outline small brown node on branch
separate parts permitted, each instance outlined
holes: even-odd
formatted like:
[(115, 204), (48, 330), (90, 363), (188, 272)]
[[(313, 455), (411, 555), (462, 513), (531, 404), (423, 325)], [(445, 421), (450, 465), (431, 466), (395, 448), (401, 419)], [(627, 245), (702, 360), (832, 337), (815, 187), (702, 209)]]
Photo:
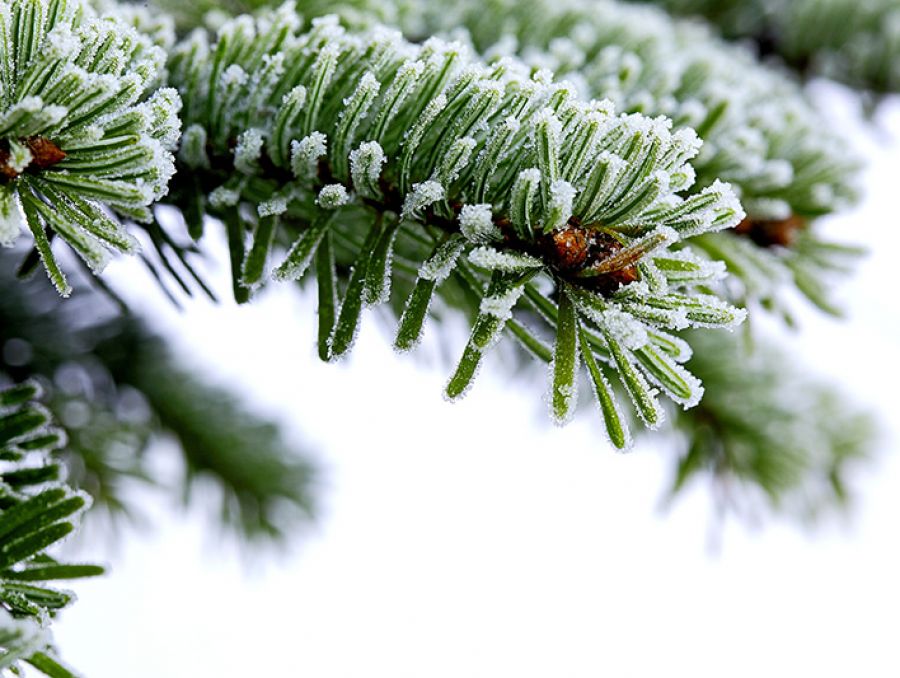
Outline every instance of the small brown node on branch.
[(0, 140), (0, 177), (6, 180), (13, 180), (26, 171), (34, 169), (44, 170), (54, 166), (66, 158), (67, 154), (54, 142), (46, 137), (38, 136), (33, 136), (18, 140), (31, 152), (32, 158), (27, 167), (18, 169), (10, 164), (12, 157), (8, 140)]
[(807, 222), (805, 218), (797, 215), (791, 215), (785, 219), (775, 220), (757, 220), (747, 217), (734, 228), (735, 233), (749, 238), (760, 247), (771, 247), (776, 246), (789, 247), (794, 244), (798, 233), (807, 227)]
[(25, 139), (25, 144), (31, 152), (33, 157), (32, 161), (32, 165), (40, 169), (47, 169), (59, 163), (67, 157), (66, 153), (52, 141), (44, 137), (36, 136)]
[(590, 242), (587, 232), (582, 228), (568, 225), (564, 228), (556, 231), (551, 235), (554, 259), (557, 266), (563, 271), (580, 269), (587, 259), (590, 247)]
[(620, 286), (639, 280), (639, 273), (636, 263), (625, 264), (620, 268), (592, 275), (590, 270), (597, 264), (605, 260), (623, 248), (623, 244), (612, 235), (602, 230), (589, 226), (583, 226), (573, 216), (565, 226), (544, 237), (542, 244), (545, 256), (550, 263), (565, 277), (576, 279), (578, 285), (605, 295), (613, 294)]

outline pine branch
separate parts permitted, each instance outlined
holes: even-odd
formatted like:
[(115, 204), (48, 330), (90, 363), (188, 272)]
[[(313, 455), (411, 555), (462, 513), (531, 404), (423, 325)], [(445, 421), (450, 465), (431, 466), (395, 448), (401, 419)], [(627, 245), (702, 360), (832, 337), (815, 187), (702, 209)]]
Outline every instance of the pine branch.
[[(37, 248), (58, 283), (63, 278), (50, 241), (93, 233), (98, 213), (123, 235), (139, 217), (161, 257), (145, 261), (160, 281), (166, 274), (186, 293), (193, 286), (179, 273), (185, 259), (150, 209), (162, 196), (179, 123), (173, 118), (180, 99), (163, 85), (175, 85), (184, 99), (184, 130), (168, 203), (179, 208), (193, 236), (200, 239), (207, 215), (223, 221), (229, 234), (235, 298), (244, 303), (269, 279), (297, 280), (314, 267), (319, 293), (319, 356), (328, 361), (350, 352), (365, 308), (388, 304), (399, 317), (396, 347), (408, 351), (420, 340), (427, 317), (455, 309), (466, 313), (473, 330), (445, 393), (452, 400), (467, 393), (487, 352), (506, 332), (552, 369), (548, 400), (553, 420), (563, 424), (573, 413), (582, 361), (599, 403), (606, 430), (617, 448), (631, 440), (620, 400), (629, 400), (645, 426), (656, 429), (664, 418), (659, 395), (690, 409), (700, 401), (703, 386), (683, 365), (689, 352), (673, 333), (687, 327), (732, 327), (744, 313), (711, 293), (780, 310), (780, 281), (792, 284), (831, 313), (823, 281), (858, 252), (820, 241), (812, 227), (814, 220), (853, 201), (855, 162), (791, 82), (703, 32), (654, 10), (607, 3), (468, 2), (449, 7), (412, 0), (396, 5), (361, 0), (342, 12), (352, 31), (325, 17), (306, 26), (290, 4), (255, 17), (217, 18), (217, 37), (199, 29), (175, 45), (171, 22), (136, 8), (97, 2), (118, 19), (98, 19), (92, 10), (49, 0), (13, 1), (29, 40), (49, 48), (11, 61), (12, 99), (48, 68), (48, 83), (58, 74), (56, 21), (69, 20), (73, 54), (85, 52), (94, 33), (116, 25), (114, 77), (102, 82), (124, 88), (84, 136), (62, 137), (12, 135), (4, 160), (7, 214), (23, 211)], [(73, 153), (94, 180), (118, 161), (106, 153), (80, 154), (78, 143), (102, 144), (137, 119), (135, 144), (156, 143), (154, 171), (159, 182), (137, 209), (72, 181)], [(221, 446), (204, 427), (185, 426), (182, 437), (201, 449), (198, 466), (235, 479), (233, 460), (206, 453)], [(426, 36), (455, 29), (467, 25), (487, 64), (465, 47)], [(179, 394), (163, 390), (158, 408), (174, 422), (199, 399), (190, 396), (175, 410), (165, 407)], [(372, 21), (380, 12), (421, 43), (416, 45)], [(146, 189), (148, 177), (131, 166), (115, 180)], [(84, 61), (85, 78), (109, 71), (102, 59)], [(708, 142), (698, 156), (699, 138), (687, 127), (673, 132), (671, 120), (697, 129)], [(627, 114), (616, 114), (610, 101), (582, 101), (584, 93), (611, 98)], [(50, 215), (67, 214), (79, 228), (61, 228)], [(231, 482), (238, 506), (249, 513), (238, 482)], [(545, 66), (570, 77), (572, 83), (556, 83)], [(26, 194), (35, 181), (46, 185), (36, 200)], [(148, 111), (159, 96), (165, 99), (150, 125)], [(739, 281), (723, 282), (723, 262)], [(147, 378), (144, 390), (152, 394), (158, 384)]]
[(61, 563), (47, 555), (47, 549), (57, 544), (73, 531), (80, 514), (89, 504), (89, 498), (63, 483), (60, 464), (51, 458), (51, 454), (65, 445), (65, 434), (54, 426), (48, 411), (36, 401), (43, 395), (37, 383), (31, 381), (0, 388), (0, 675), (21, 675), (19, 662), (26, 661), (50, 677), (72, 675), (50, 654), (51, 638), (47, 629), (54, 615), (73, 601), (74, 595), (67, 591), (49, 587), (47, 583), (100, 575), (104, 569), (91, 565)]
[[(580, 103), (570, 86), (556, 83), (510, 59), (489, 67), (479, 64), (461, 45), (432, 40), (417, 46), (382, 28), (347, 33), (333, 19), (317, 19), (305, 33), (290, 4), (255, 19), (243, 16), (223, 25), (214, 44), (200, 31), (177, 46), (170, 64), (171, 80), (183, 95), (186, 129), (179, 162), (208, 188), (207, 211), (256, 232), (236, 276), (236, 286), (252, 289), (262, 282), (263, 261), (278, 232), (294, 240), (286, 255), (272, 255), (275, 279), (300, 279), (326, 236), (364, 241), (357, 247), (334, 327), (322, 329), (331, 342), (319, 349), (326, 357), (339, 358), (352, 347), (362, 308), (387, 299), (398, 221), (417, 225), (435, 248), (426, 261), (418, 261), (418, 280), (403, 315), (397, 344), (404, 349), (417, 342), (432, 291), (450, 276), (471, 272), (478, 308), (470, 341), (445, 393), (453, 400), (466, 392), (486, 351), (497, 341), (521, 294), (536, 283), (551, 283), (554, 297), (572, 305), (577, 326), (590, 327), (616, 358), (610, 363), (650, 427), (658, 426), (663, 415), (636, 353), (648, 344), (648, 329), (678, 329), (686, 326), (729, 327), (743, 319), (743, 313), (719, 300), (691, 291), (722, 273), (685, 251), (671, 252), (671, 245), (735, 225), (744, 215), (728, 186), (717, 182), (688, 198), (678, 196), (694, 176), (686, 163), (698, 150), (697, 138), (689, 131), (670, 132), (668, 120), (614, 114), (607, 102)], [(554, 420), (567, 420), (575, 395), (561, 377), (552, 385)], [(573, 366), (578, 345), (567, 336), (575, 326), (558, 324), (558, 347)]]
[[(695, 192), (721, 179), (733, 185), (753, 225), (796, 220), (813, 230), (816, 218), (843, 209), (857, 200), (860, 163), (785, 73), (758, 64), (750, 53), (720, 41), (697, 25), (673, 20), (656, 8), (601, 1), (500, 0), (447, 2), (428, 0), (346, 0), (338, 4), (306, 0), (300, 6), (307, 16), (337, 11), (349, 25), (365, 27), (377, 19), (398, 26), (417, 43), (436, 33), (470, 38), (475, 48), (490, 59), (515, 54), (535, 69), (547, 69), (571, 79), (582, 94), (612, 100), (621, 111), (670, 117), (676, 125), (694, 127), (706, 143), (693, 165), (697, 173)], [(756, 302), (763, 307), (782, 307), (785, 288), (794, 287), (820, 307), (835, 311), (827, 296), (835, 261), (822, 274), (816, 258), (807, 258), (808, 249), (758, 244), (749, 252), (743, 242), (732, 242), (735, 231), (703, 237), (707, 253), (734, 254), (728, 270), (742, 285), (731, 284), (726, 290), (737, 304)], [(255, 1), (242, 4), (247, 9), (271, 3)]]
[(174, 90), (156, 88), (165, 52), (135, 30), (107, 17), (98, 17), (82, 0), (3, 0), (0, 9), (0, 243), (10, 245), (24, 224), (33, 236), (36, 249), (56, 289), (66, 297), (72, 290), (50, 246), (54, 235), (65, 241), (94, 271), (102, 271), (111, 251), (134, 253), (138, 244), (123, 226), (118, 216), (145, 222), (151, 219), (150, 205), (164, 195), (174, 168), (171, 152), (179, 138), (178, 99)]
[[(407, 3), (403, 23), (411, 31), (424, 24), (428, 32), (456, 30), (457, 22), (468, 28), (476, 48), (489, 55), (520, 54), (535, 68), (548, 68), (575, 81), (590, 96), (610, 98), (621, 110), (671, 117), (676, 125), (692, 126), (704, 140), (704, 147), (693, 164), (697, 172), (696, 189), (720, 179), (733, 184), (748, 214), (747, 224), (794, 220), (812, 228), (817, 217), (842, 210), (857, 200), (860, 164), (840, 137), (834, 134), (797, 87), (784, 74), (757, 64), (749, 53), (726, 44), (696, 26), (672, 20), (656, 9), (608, 2), (509, 2), (502, 0), (453, 3), (453, 11), (435, 11), (434, 2)], [(740, 259), (740, 265), (729, 265), (729, 272), (744, 285), (730, 287), (737, 303), (779, 304), (783, 288), (793, 285), (818, 305), (832, 306), (818, 294), (806, 294), (813, 288), (824, 292), (828, 275), (812, 275), (818, 268), (802, 248), (792, 249), (789, 243), (755, 243), (755, 249)], [(702, 237), (707, 252), (746, 251), (745, 245), (732, 239), (740, 230)], [(801, 278), (793, 272), (799, 267), (809, 273)], [(499, 42), (493, 26), (504, 27)]]

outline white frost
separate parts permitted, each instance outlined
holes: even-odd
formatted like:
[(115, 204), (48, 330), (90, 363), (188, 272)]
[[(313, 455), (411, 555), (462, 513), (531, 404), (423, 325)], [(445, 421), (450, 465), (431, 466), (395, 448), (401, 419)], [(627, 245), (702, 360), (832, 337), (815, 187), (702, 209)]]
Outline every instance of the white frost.
[(327, 209), (335, 209), (349, 202), (349, 196), (346, 187), (341, 184), (329, 184), (322, 188), (317, 199), (317, 204), (321, 207)]
[(381, 145), (376, 141), (362, 142), (359, 147), (351, 152), (349, 156), (352, 182), (357, 192), (366, 197), (378, 197), (378, 183), (382, 169), (387, 160)]
[(422, 210), (445, 197), (445, 189), (439, 182), (430, 180), (419, 183), (413, 185), (413, 190), (406, 196), (402, 210), (402, 214), (404, 218), (413, 219), (419, 219)]
[(299, 141), (295, 140), (291, 142), (291, 167), (294, 174), (298, 179), (307, 180), (316, 176), (319, 159), (327, 153), (327, 139), (324, 133), (315, 131)]
[(491, 242), (500, 238), (501, 234), (500, 230), (493, 220), (491, 204), (478, 204), (476, 205), (464, 205), (461, 210), (459, 216), (460, 231), (467, 240), (474, 243), (482, 244)]
[(236, 169), (245, 174), (254, 174), (258, 168), (258, 161), (261, 156), (264, 141), (263, 136), (260, 130), (254, 128), (250, 128), (239, 135), (234, 151), (234, 164)]

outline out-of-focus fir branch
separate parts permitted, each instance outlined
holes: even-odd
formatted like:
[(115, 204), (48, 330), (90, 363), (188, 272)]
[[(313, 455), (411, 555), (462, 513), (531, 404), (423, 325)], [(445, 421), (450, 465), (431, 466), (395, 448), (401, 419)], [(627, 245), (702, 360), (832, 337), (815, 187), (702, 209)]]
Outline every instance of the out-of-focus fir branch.
[(154, 418), (154, 428), (173, 437), (182, 451), (186, 467), (184, 494), (188, 500), (195, 482), (204, 478), (214, 480), (221, 489), (220, 515), (223, 523), (248, 539), (271, 539), (282, 541), (296, 535), (313, 517), (316, 504), (316, 473), (313, 464), (285, 441), (277, 425), (248, 412), (236, 396), (221, 388), (215, 387), (175, 362), (160, 340), (151, 336), (139, 325), (133, 325), (97, 346), (97, 355), (113, 372), (120, 382), (134, 388), (146, 399)]
[(804, 75), (823, 75), (878, 94), (895, 93), (900, 87), (900, 5), (893, 0), (654, 0), (668, 10), (687, 16), (703, 17), (713, 23), (728, 37), (754, 41), (762, 56), (775, 55)]
[(852, 404), (839, 390), (806, 376), (784, 351), (766, 340), (756, 339), (750, 351), (739, 335), (689, 337), (696, 352), (688, 364), (703, 382), (708, 394), (698, 408), (673, 414), (673, 425), (683, 446), (671, 490), (672, 496), (694, 481), (711, 482), (719, 510), (734, 512), (747, 518), (758, 518), (767, 511), (785, 514), (810, 522), (841, 508), (852, 499), (852, 476), (871, 456), (877, 430), (871, 416)]
[(177, 362), (163, 342), (133, 315), (121, 315), (102, 293), (81, 288), (64, 304), (42, 280), (22, 282), (11, 279), (8, 264), (13, 255), (4, 255), (0, 279), (4, 292), (0, 300), (0, 369), (18, 379), (27, 374), (41, 374), (47, 384), (48, 404), (69, 433), (69, 444), (64, 457), (73, 482), (93, 495), (98, 506), (111, 512), (140, 515), (140, 508), (128, 502), (126, 485), (131, 481), (160, 483), (152, 473), (147, 450), (160, 434), (173, 437), (185, 460), (185, 479), (179, 494), (189, 497), (196, 480), (211, 477), (222, 490), (220, 516), (243, 537), (284, 539), (311, 520), (315, 505), (315, 468), (295, 446), (287, 444), (276, 425), (249, 413), (234, 395), (209, 383)]

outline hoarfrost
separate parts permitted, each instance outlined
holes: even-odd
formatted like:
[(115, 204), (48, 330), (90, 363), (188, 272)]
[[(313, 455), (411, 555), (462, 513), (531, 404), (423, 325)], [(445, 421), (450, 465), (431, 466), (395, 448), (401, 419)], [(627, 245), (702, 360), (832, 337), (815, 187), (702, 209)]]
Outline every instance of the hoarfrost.
[(475, 205), (464, 205), (461, 210), (459, 216), (460, 231), (466, 239), (473, 243), (484, 244), (500, 239), (502, 235), (499, 228), (493, 221), (492, 206), (488, 204), (479, 204)]
[(22, 173), (31, 163), (33, 159), (33, 155), (29, 149), (14, 139), (9, 139), (9, 156), (6, 162), (11, 169), (18, 174)]
[(375, 198), (379, 192), (378, 183), (382, 169), (387, 160), (381, 145), (375, 141), (362, 142), (359, 147), (350, 153), (349, 158), (353, 185), (358, 193), (364, 197)]
[(627, 349), (635, 350), (647, 344), (648, 336), (645, 326), (629, 314), (615, 308), (610, 308), (602, 312), (602, 322), (612, 335)]
[[(555, 385), (556, 362), (555, 358), (548, 364), (547, 375), (547, 383), (549, 387), (544, 393), (543, 400), (547, 406), (549, 415), (555, 425), (561, 427), (571, 422), (574, 417), (577, 408), (578, 394), (578, 370), (579, 356), (576, 355), (575, 381), (571, 384), (565, 384)], [(562, 417), (558, 416), (554, 404), (554, 394), (562, 396), (564, 400), (564, 412)]]
[(291, 165), (292, 171), (297, 179), (306, 180), (314, 178), (317, 173), (319, 159), (327, 153), (327, 137), (321, 132), (315, 131), (299, 141), (295, 140), (291, 142)]
[(537, 130), (544, 128), (551, 142), (558, 144), (562, 133), (562, 123), (551, 108), (544, 108), (534, 117), (534, 128)]
[(221, 74), (221, 88), (226, 89), (244, 86), (247, 82), (249, 77), (246, 71), (240, 66), (236, 64), (232, 64)]
[(239, 135), (234, 151), (234, 165), (237, 170), (245, 174), (251, 175), (256, 173), (258, 169), (258, 161), (261, 156), (264, 140), (261, 130), (250, 128)]
[(268, 200), (259, 203), (257, 210), (260, 217), (267, 217), (280, 215), (287, 211), (287, 198), (280, 196), (275, 196)]
[(442, 161), (440, 169), (435, 177), (437, 181), (446, 186), (450, 186), (459, 176), (462, 171), (468, 164), (477, 142), (471, 137), (463, 137), (453, 142)]
[(726, 277), (727, 271), (725, 263), (721, 261), (702, 258), (693, 253), (689, 248), (676, 251), (667, 251), (656, 259), (658, 264), (660, 260), (668, 260), (686, 263), (692, 270), (679, 271), (666, 267), (663, 273), (670, 282), (695, 281), (716, 282)]
[(436, 181), (430, 180), (419, 183), (413, 185), (412, 190), (405, 198), (402, 210), (402, 216), (407, 219), (420, 219), (422, 210), (445, 197), (445, 190), (443, 185)]
[(478, 247), (470, 252), (468, 259), (475, 265), (486, 269), (507, 272), (516, 272), (542, 268), (544, 263), (539, 259), (530, 255), (512, 252), (502, 252), (490, 247)]
[[(515, 305), (524, 292), (524, 286), (519, 285), (513, 288), (506, 293), (484, 297), (481, 302), (480, 307), (480, 312), (486, 314), (496, 317), (503, 321), (505, 321), (512, 317), (512, 310)], [(494, 337), (490, 343), (492, 343), (499, 337)]]
[(218, 208), (236, 206), (240, 199), (240, 191), (224, 185), (216, 188), (209, 195), (209, 201), (212, 206)]
[(377, 94), (381, 87), (380, 83), (371, 71), (366, 71), (359, 82), (353, 95), (344, 98), (342, 103), (346, 106), (350, 105), (357, 97), (366, 98), (366, 95), (373, 96)]
[(81, 49), (81, 41), (73, 34), (69, 25), (61, 24), (53, 28), (46, 36), (44, 44), (42, 46), (43, 57), (48, 60), (57, 59), (65, 61), (74, 56)]
[(550, 200), (546, 212), (544, 227), (545, 231), (550, 231), (558, 229), (565, 226), (572, 214), (574, 200), (577, 192), (574, 186), (566, 180), (559, 180), (552, 183), (550, 187)]
[(446, 242), (433, 256), (423, 263), (418, 272), (418, 277), (439, 283), (446, 279), (450, 274), (455, 266), (459, 256), (462, 252), (465, 245), (465, 240), (457, 237)]
[[(484, 359), (480, 359), (476, 365), (472, 375), (461, 392), (454, 396), (451, 396), (448, 391), (452, 381), (452, 377), (447, 383), (442, 392), (442, 396), (445, 401), (451, 403), (457, 402), (467, 396), (472, 389), (481, 371)], [(481, 358), (483, 358), (484, 351), (478, 351)]]
[(349, 197), (346, 187), (341, 184), (330, 184), (323, 187), (319, 193), (317, 200), (317, 204), (324, 209), (335, 209), (348, 203)]

